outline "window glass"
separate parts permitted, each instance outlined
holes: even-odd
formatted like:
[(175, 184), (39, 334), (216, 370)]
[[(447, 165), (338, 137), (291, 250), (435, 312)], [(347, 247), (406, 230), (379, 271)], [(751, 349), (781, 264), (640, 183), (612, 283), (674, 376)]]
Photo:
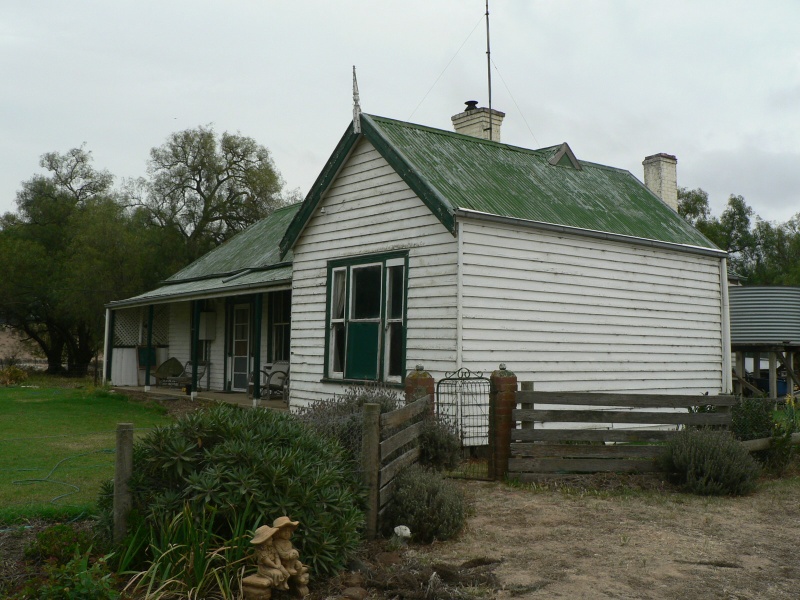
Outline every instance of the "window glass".
[(343, 269), (334, 271), (333, 276), (332, 295), (331, 304), (331, 319), (344, 319), (345, 294), (345, 281), (346, 271)]
[(393, 266), (388, 268), (388, 307), (387, 314), (389, 319), (402, 319), (403, 309), (403, 285), (404, 281), (403, 274), (403, 266)]
[(364, 267), (352, 268), (352, 319), (380, 319), (381, 291), (381, 265), (371, 265)]
[(387, 329), (388, 340), (387, 347), (388, 356), (387, 363), (387, 375), (391, 377), (398, 377), (402, 376), (402, 354), (403, 326), (399, 321), (394, 323), (390, 323)]
[(332, 353), (332, 368), (333, 372), (340, 373), (344, 371), (345, 342), (344, 323), (337, 323), (332, 325), (330, 350)]
[(291, 290), (286, 290), (271, 295), (272, 305), (273, 339), (272, 354), (272, 361), (285, 360), (290, 360), (290, 341), (291, 319)]

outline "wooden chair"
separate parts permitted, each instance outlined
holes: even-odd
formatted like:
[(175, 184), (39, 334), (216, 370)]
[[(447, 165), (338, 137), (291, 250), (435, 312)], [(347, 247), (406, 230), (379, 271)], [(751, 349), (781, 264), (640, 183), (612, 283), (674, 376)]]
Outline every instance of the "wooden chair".
[(269, 397), (278, 396), (282, 397), (283, 401), (288, 403), (289, 380), (289, 361), (277, 361), (262, 369), (263, 382), (262, 390), (266, 390)]
[[(192, 375), (193, 363), (191, 360), (182, 365), (177, 359), (173, 357), (164, 362), (156, 370), (155, 377), (158, 386), (183, 387), (192, 383)], [(207, 363), (201, 361), (198, 365), (197, 374), (198, 387), (197, 391), (201, 390), (200, 382), (205, 375)]]
[(157, 386), (164, 386), (177, 385), (175, 381), (184, 371), (184, 367), (177, 358), (171, 357), (159, 365), (153, 374)]

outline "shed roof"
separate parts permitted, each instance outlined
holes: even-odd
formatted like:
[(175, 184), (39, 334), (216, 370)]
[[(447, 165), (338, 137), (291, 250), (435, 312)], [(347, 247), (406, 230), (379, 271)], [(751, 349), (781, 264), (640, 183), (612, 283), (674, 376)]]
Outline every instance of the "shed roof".
[[(720, 252), (716, 246), (656, 196), (628, 171), (584, 161), (577, 162), (566, 143), (536, 151), (382, 117), (363, 114), (361, 118), (362, 133), (450, 231), (455, 231), (455, 217), (459, 210), (621, 236)], [(291, 224), (281, 244), (281, 251), (289, 251), (360, 135), (353, 132), (352, 123)]]

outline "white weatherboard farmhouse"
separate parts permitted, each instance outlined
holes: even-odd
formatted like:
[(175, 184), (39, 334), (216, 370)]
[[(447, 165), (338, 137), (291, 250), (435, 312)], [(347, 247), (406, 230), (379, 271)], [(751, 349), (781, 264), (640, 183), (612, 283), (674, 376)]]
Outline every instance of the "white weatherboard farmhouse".
[[(627, 171), (578, 161), (566, 144), (536, 151), (363, 114), (357, 129), (351, 125), (288, 229), (280, 248), (294, 251), (292, 286), (292, 403), (301, 404), (341, 390), (344, 382), (366, 379), (399, 383), (407, 371), (420, 363), (437, 378), (464, 366), (473, 371), (492, 371), (502, 361), (522, 379), (534, 381), (538, 390), (645, 392), (687, 394), (727, 392), (731, 386), (726, 293), (726, 256)], [(485, 117), (489, 109), (474, 109)]]
[[(369, 115), (359, 115), (345, 133), (303, 204), (263, 244), (281, 249), (259, 273), (291, 264), (291, 406), (299, 406), (343, 391), (350, 383), (368, 381), (402, 384), (407, 372), (420, 363), (437, 379), (460, 368), (488, 372), (504, 363), (522, 380), (534, 381), (539, 391), (599, 391), (692, 394), (729, 392), (731, 375), (725, 255), (629, 172), (578, 160), (566, 144), (533, 151), (483, 139)], [(233, 366), (233, 314), (219, 307), (237, 303), (237, 299), (216, 299), (217, 345), (211, 349), (211, 364), (219, 363), (210, 387), (224, 390)], [(674, 157), (659, 155), (647, 159), (648, 183), (674, 196)], [(457, 128), (479, 122), (488, 124), (489, 109), (473, 107), (453, 118)], [(140, 306), (172, 301), (168, 290), (158, 298), (145, 294), (133, 303)], [(182, 324), (174, 345), (183, 351), (191, 330)], [(263, 281), (263, 287), (237, 291), (252, 299), (273, 289)], [(227, 267), (228, 278), (245, 269), (245, 262)], [(492, 111), (495, 140), (503, 113)], [(251, 371), (265, 359), (249, 355), (246, 363)], [(172, 333), (166, 354), (174, 356)], [(231, 283), (220, 280), (220, 294)]]

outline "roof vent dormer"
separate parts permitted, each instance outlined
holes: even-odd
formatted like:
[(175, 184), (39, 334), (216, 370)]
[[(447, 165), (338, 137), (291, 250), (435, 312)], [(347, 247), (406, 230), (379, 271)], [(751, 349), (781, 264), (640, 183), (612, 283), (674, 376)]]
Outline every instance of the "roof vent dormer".
[(582, 170), (582, 166), (566, 142), (563, 142), (558, 148), (553, 156), (548, 161), (551, 166), (562, 166), (578, 170)]

